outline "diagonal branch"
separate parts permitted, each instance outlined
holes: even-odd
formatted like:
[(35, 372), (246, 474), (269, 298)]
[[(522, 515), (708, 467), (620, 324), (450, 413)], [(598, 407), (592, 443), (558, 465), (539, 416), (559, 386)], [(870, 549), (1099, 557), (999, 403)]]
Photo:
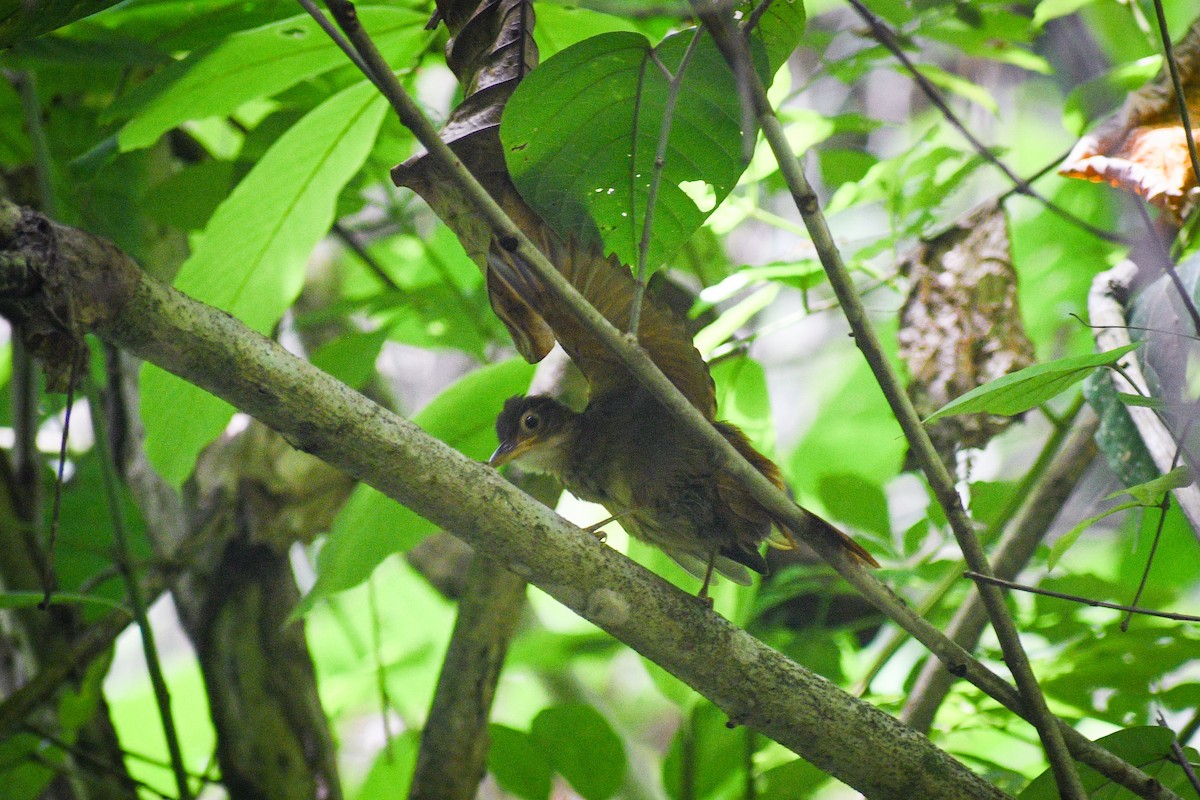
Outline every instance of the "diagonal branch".
[[(86, 324), (97, 335), (210, 391), (276, 429), (296, 447), (317, 456), (460, 536), (486, 556), (497, 560), (715, 701), (735, 723), (752, 726), (873, 798), (1001, 798), (1005, 796), (920, 735), (873, 706), (853, 698), (697, 603), (694, 598), (605, 546), (532, 499), (484, 465), (472, 461), (220, 311), (207, 307), (144, 275), (127, 256), (81, 232), (56, 226), (27, 211), (20, 219), (52, 229), (49, 252), (22, 254), (43, 287), (51, 285), (90, 299)], [(36, 288), (20, 300), (21, 312), (30, 318), (56, 299)], [(15, 207), (0, 202), (0, 247), (13, 240)]]
[[(329, 5), (340, 25), (373, 71), (382, 78), (384, 93), (404, 123), (438, 163), (439, 179), (450, 182), (476, 214), (491, 227), (495, 237), (506, 250), (523, 259), (558, 301), (630, 370), (631, 374), (716, 455), (716, 464), (746, 486), (771, 515), (802, 529), (801, 513), (796, 505), (739, 455), (657, 368), (642, 349), (631, 346), (622, 334), (582, 299), (498, 205), (437, 133), (390, 71), (357, 20), (353, 5), (345, 0), (330, 0)], [(1012, 687), (951, 641), (902, 602), (895, 594), (831, 543), (816, 538), (809, 543), (865, 597), (937, 655), (956, 674), (962, 675), (1027, 720), (1034, 717)], [(1176, 796), (1147, 774), (1094, 744), (1059, 720), (1055, 726), (1069, 739), (1073, 753), (1114, 781), (1145, 797), (1167, 798)]]

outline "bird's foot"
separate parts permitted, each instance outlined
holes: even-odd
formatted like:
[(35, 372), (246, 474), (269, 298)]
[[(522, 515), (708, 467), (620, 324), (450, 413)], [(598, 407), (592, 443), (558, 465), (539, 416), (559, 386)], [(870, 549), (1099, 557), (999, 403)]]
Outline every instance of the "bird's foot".
[(698, 602), (711, 611), (714, 607), (714, 599), (705, 592), (702, 593), (697, 595)]
[(602, 521), (586, 527), (582, 529), (591, 534), (601, 543), (606, 543), (607, 539), (607, 533), (601, 529), (615, 519), (615, 517), (610, 517)]

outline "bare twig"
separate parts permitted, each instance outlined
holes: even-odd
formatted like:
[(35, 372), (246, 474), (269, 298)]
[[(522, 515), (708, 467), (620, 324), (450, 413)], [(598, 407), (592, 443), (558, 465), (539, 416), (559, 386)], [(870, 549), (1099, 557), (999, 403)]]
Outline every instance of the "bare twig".
[(1004, 588), (1046, 596), (1078, 603), (1089, 606), (1106, 608), (1179, 621), (1200, 622), (1200, 616), (1171, 612), (1166, 612), (1129, 605), (1108, 602), (1017, 583), (990, 576), (982, 576), (969, 571), (963, 573), (965, 577), (990, 583)]
[[(937, 498), (943, 508), (966, 561), (974, 571), (989, 576), (992, 571), (962, 505), (952, 480), (882, 347), (826, 223), (817, 198), (787, 140), (786, 135), (756, 74), (750, 71), (759, 121), (786, 183), (799, 210), (862, 353), (867, 360)], [(980, 582), (979, 591), (1002, 648), (1007, 665), (1015, 679), (1050, 762), (1060, 793), (1068, 800), (1085, 800), (1086, 794), (1058, 724), (1048, 708), (1001, 593), (997, 588)], [(701, 13), (701, 18), (728, 62), (749, 62), (746, 44), (724, 15)]]
[[(1171, 745), (1172, 753), (1181, 768), (1184, 772), (1198, 797), (1200, 797), (1200, 779), (1190, 763), (1189, 759), (1180, 742), (1179, 736), (1176, 736), (1173, 740)], [(1160, 726), (1170, 729), (1161, 711), (1158, 711), (1156, 715), (1157, 722)]]
[(1163, 46), (1165, 58), (1172, 83), (1190, 157), (1194, 179), (1200, 185), (1200, 156), (1197, 152), (1197, 148), (1192, 129), (1189, 110), (1186, 101), (1186, 95), (1180, 75), (1179, 68), (1164, 12), (1162, 0), (1154, 0), (1157, 23)]
[[(1027, 564), (1057, 517), (1059, 511), (1094, 459), (1096, 451), (1094, 434), (1098, 426), (1096, 415), (1088, 409), (1080, 412), (1065, 441), (1043, 451), (1052, 455), (1053, 459), (1036, 482), (1014, 492), (1014, 497), (1023, 501), (1018, 513), (1004, 524), (1004, 534), (996, 547), (993, 562), (995, 574), (1001, 577), (1015, 577)], [(921, 668), (900, 714), (901, 719), (919, 730), (928, 730), (954, 681), (954, 676), (934, 659), (928, 659)], [(987, 615), (978, 594), (968, 596), (956, 610), (946, 628), (947, 636), (967, 650), (974, 650), (987, 623)]]
[[(1053, 474), (1047, 475), (1052, 470), (1057, 473), (1057, 457), (1083, 405), (1083, 399), (1081, 395), (1055, 424), (1051, 434), (1044, 443), (1038, 456), (1013, 489), (1009, 500), (997, 514), (982, 537), (985, 544), (990, 544), (1004, 531), (1010, 529), (1010, 524), (1021, 508), (1031, 508), (1031, 495), (1041, 495), (1047, 484), (1058, 482)], [(908, 637), (906, 632), (893, 628), (886, 636), (878, 654), (857, 685), (859, 693), (865, 692), (870, 684)], [(942, 578), (920, 601), (918, 609), (923, 617), (940, 604), (948, 592), (957, 584), (966, 565), (960, 558), (957, 564), (947, 568)], [(953, 635), (948, 629), (948, 635), (965, 648), (971, 651), (975, 642)], [(917, 691), (914, 687), (905, 706), (911, 705)], [(1023, 521), (1020, 530), (1028, 529), (1029, 522)], [(900, 717), (910, 724), (915, 724), (904, 716)], [(936, 668), (941, 672), (941, 666), (935, 663)], [(1048, 526), (1054, 520), (1046, 520)], [(968, 603), (977, 601), (973, 597)], [(1002, 541), (1000, 550), (1005, 549)]]
[(1134, 611), (1145, 589), (1161, 538), (1166, 518), (1170, 505), (1171, 496), (1170, 492), (1165, 492), (1158, 507), (1159, 512), (1155, 531), (1138, 586), (1132, 599), (1130, 606), (1126, 609), (1128, 612), (1120, 624), (1120, 629), (1123, 633), (1128, 631), (1134, 613), (1147, 613), (1143, 611)]
[(96, 450), (99, 458), (106, 500), (112, 524), (116, 563), (125, 581), (129, 599), (139, 631), (148, 672), (162, 726), (179, 795), (182, 800), (190, 800), (192, 795), (172, 711), (169, 693), (163, 674), (155, 640), (154, 632), (147, 615), (148, 606), (141, 586), (132, 570), (130, 547), (126, 531), (121, 497), (100, 394), (93, 381), (88, 380), (87, 385)]
[(1124, 244), (1130, 244), (1124, 237), (1097, 227), (1078, 217), (1037, 192), (1029, 183), (1014, 172), (970, 132), (945, 101), (937, 89), (920, 71), (904, 52), (896, 40), (896, 36), (877, 15), (872, 12), (859, 0), (846, 0), (869, 26), (873, 38), (887, 48), (908, 72), (921, 90), (929, 100), (980, 156), (1000, 170), (1014, 184), (1015, 190), (1042, 204), (1046, 209), (1095, 236), (1109, 242)]

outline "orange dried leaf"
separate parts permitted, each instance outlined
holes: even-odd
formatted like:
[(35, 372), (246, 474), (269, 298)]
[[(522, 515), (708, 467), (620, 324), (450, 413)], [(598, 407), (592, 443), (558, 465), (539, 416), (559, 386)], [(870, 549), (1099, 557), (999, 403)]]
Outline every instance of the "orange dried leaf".
[[(1165, 67), (1155, 79), (1127, 97), (1123, 106), (1114, 116), (1080, 139), (1060, 168), (1059, 175), (1105, 183), (1136, 194), (1167, 213), (1176, 224), (1182, 223), (1194, 206), (1197, 184), (1172, 83)], [(1174, 49), (1186, 103), (1193, 126), (1200, 121), (1200, 23), (1198, 19)], [(1193, 128), (1193, 136), (1200, 136), (1200, 129)]]

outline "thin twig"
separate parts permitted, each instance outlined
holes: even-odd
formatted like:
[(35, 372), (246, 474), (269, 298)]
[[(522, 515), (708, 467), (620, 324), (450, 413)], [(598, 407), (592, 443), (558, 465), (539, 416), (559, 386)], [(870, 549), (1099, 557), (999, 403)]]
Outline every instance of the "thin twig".
[[(802, 512), (766, 478), (740, 456), (687, 399), (657, 369), (643, 351), (626, 343), (625, 336), (590, 306), (517, 227), (444, 142), (391, 73), (382, 74), (384, 93), (401, 119), (462, 194), (464, 201), (490, 225), (498, 239), (507, 243), (545, 285), (557, 302), (561, 302), (677, 419), (718, 455), (718, 464), (751, 491), (752, 495), (773, 515), (800, 527), (804, 520)], [(865, 597), (942, 658), (953, 669), (1013, 711), (1029, 719), (1030, 713), (1013, 687), (917, 615), (876, 578), (843, 554), (840, 549), (819, 538), (810, 543)], [(1080, 759), (1114, 781), (1143, 796), (1173, 800), (1178, 796), (1155, 782), (1146, 773), (1095, 744), (1061, 721), (1059, 727)], [(382, 59), (359, 25), (352, 5), (344, 0), (330, 0), (336, 18), (369, 64), (383, 64)]]
[[(1056, 482), (1053, 476), (1044, 481), (1052, 467), (1059, 471), (1054, 462), (1083, 406), (1083, 398), (1080, 394), (1063, 415), (1061, 424), (1056, 424), (1034, 462), (1011, 492), (1009, 500), (996, 516), (982, 537), (989, 545), (1010, 523), (1030, 498), (1040, 495), (1047, 484)], [(907, 632), (892, 628), (871, 665), (857, 684), (856, 693), (862, 694), (886, 664), (908, 638)], [(959, 582), (961, 572), (967, 567), (961, 559), (956, 564), (947, 569), (937, 585), (921, 599), (917, 609), (922, 616), (927, 616)], [(967, 649), (974, 648), (974, 641), (968, 642), (947, 630), (948, 635)], [(1022, 522), (1021, 529), (1031, 528), (1028, 522)], [(1053, 522), (1051, 517), (1044, 522), (1047, 527)], [(1004, 559), (1003, 554), (997, 553), (997, 560)], [(907, 706), (913, 703), (911, 691)]]
[(347, 57), (363, 74), (370, 81), (378, 88), (380, 84), (379, 80), (371, 69), (333, 23), (323, 13), (313, 0), (296, 0)]
[(1150, 550), (1143, 568), (1139, 583), (1125, 617), (1121, 622), (1119, 627), (1122, 632), (1128, 632), (1134, 613), (1145, 613), (1132, 611), (1137, 606), (1148, 582), (1149, 576), (1161, 538), (1166, 518), (1170, 505), (1171, 496), (1170, 492), (1164, 492), (1162, 499), (1158, 507), (1159, 513), (1155, 531)]
[(354, 233), (347, 228), (339, 221), (335, 221), (330, 229), (336, 237), (354, 252), (381, 284), (391, 291), (400, 292), (401, 288), (379, 263), (365, 248)]
[(390, 716), (393, 705), (387, 687), (387, 669), (382, 656), (383, 642), (381, 618), (379, 612), (375, 574), (367, 580), (367, 591), (371, 633), (372, 649), (377, 690), (379, 698), (382, 729), (384, 740), (383, 750), (389, 753), (396, 733), (392, 730)]
[(38, 608), (45, 610), (50, 606), (53, 592), (57, 587), (57, 578), (55, 566), (56, 545), (59, 531), (66, 458), (77, 377), (78, 359), (72, 347), (68, 375), (68, 382), (56, 474), (55, 489), (53, 497), (51, 519), (42, 576), (44, 597)]
[[(750, 71), (758, 119), (841, 305), (860, 350), (868, 362), (938, 500), (944, 509), (964, 557), (974, 571), (988, 576), (993, 572), (961, 503), (953, 481), (885, 353), (827, 225), (819, 203), (756, 74)], [(1055, 717), (1051, 714), (1023, 648), (1016, 627), (999, 590), (982, 582), (978, 588), (1008, 664), (1041, 740), (1061, 794), (1068, 800), (1085, 800), (1086, 794)], [(699, 16), (729, 63), (749, 63), (746, 42), (724, 15), (703, 13)]]
[(1107, 602), (1017, 583), (990, 576), (985, 576), (966, 570), (964, 577), (1009, 589), (1057, 598), (1094, 607), (1100, 607), (1132, 613), (1169, 619), (1179, 621), (1200, 622), (1200, 616), (1171, 612), (1166, 612), (1130, 605)]
[(873, 38), (887, 48), (911, 75), (918, 86), (928, 99), (981, 157), (997, 168), (1013, 183), (1016, 190), (1040, 203), (1048, 210), (1095, 236), (1106, 241), (1126, 245), (1130, 244), (1124, 237), (1097, 227), (1078, 217), (1037, 192), (1030, 184), (1014, 172), (970, 132), (945, 101), (935, 86), (925, 77), (897, 43), (895, 35), (886, 24), (859, 0), (846, 0), (869, 26)]
[(104, 405), (97, 386), (89, 378), (87, 384), (96, 454), (99, 458), (106, 499), (112, 526), (116, 562), (125, 580), (130, 602), (139, 631), (148, 672), (168, 749), (179, 798), (189, 800), (192, 796), (167, 687), (158, 655), (153, 629), (148, 618), (146, 598), (132, 568), (130, 545), (125, 526), (122, 504), (104, 413)]
[[(1174, 736), (1171, 746), (1172, 752), (1177, 762), (1187, 777), (1198, 797), (1200, 797), (1200, 780), (1192, 766), (1186, 753), (1181, 745), (1179, 736)], [(1160, 709), (1156, 714), (1157, 723), (1164, 728), (1170, 729)]]
[(1200, 159), (1192, 130), (1185, 92), (1180, 75), (1179, 69), (1161, 0), (1154, 0), (1154, 4), (1158, 25), (1168, 69), (1170, 75), (1190, 157), (1194, 179), (1200, 185)]
[[(673, 75), (652, 51), (649, 56), (650, 60), (666, 73), (669, 80), (655, 153), (651, 178), (647, 192), (647, 202), (639, 245), (635, 292), (632, 301), (628, 334), (637, 338), (642, 304), (646, 287), (649, 249), (651, 243), (656, 203), (665, 167), (665, 162), (676, 106), (686, 72), (702, 35), (698, 27), (695, 31)], [(636, 151), (630, 166), (631, 186), (630, 201), (637, 196), (636, 185), (638, 179)], [(638, 92), (639, 107), (643, 92)], [(639, 116), (635, 110), (635, 126)], [(636, 129), (633, 138), (636, 149)], [(647, 69), (643, 63), (643, 72)]]

